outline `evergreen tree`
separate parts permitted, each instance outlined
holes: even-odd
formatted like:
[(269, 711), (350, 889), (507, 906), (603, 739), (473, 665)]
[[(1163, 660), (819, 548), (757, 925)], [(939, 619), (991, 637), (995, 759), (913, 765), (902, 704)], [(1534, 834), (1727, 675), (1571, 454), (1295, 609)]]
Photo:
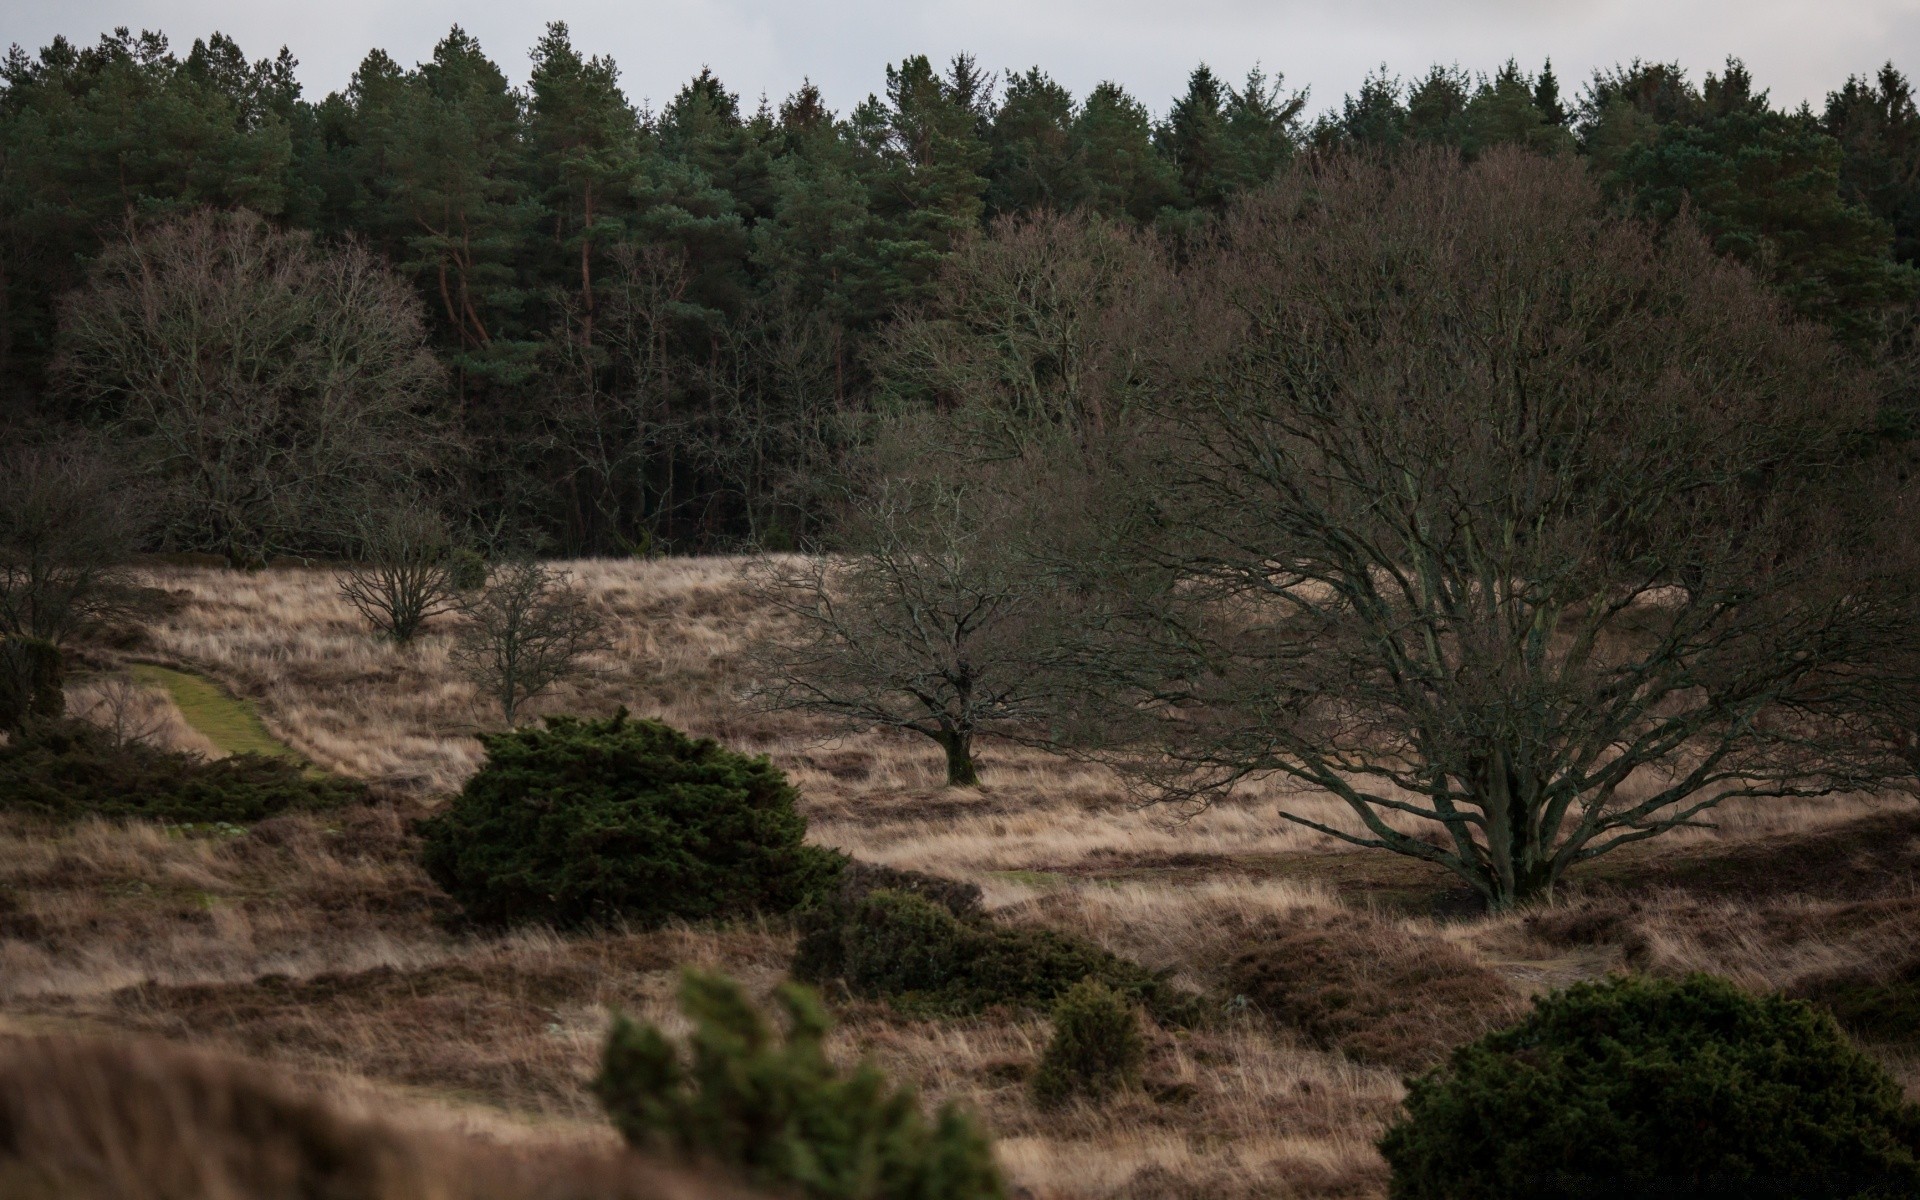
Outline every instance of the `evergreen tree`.
[(1004, 95), (986, 136), (989, 150), (987, 210), (990, 215), (1027, 212), (1040, 209), (1067, 210), (1080, 202), (1086, 190), (1084, 163), (1075, 156), (1072, 134), (1076, 110), (1070, 93), (1035, 66), (1023, 74), (1007, 73)]
[(1534, 81), (1533, 104), (1548, 125), (1564, 127), (1570, 122), (1570, 115), (1561, 98), (1558, 81), (1549, 58), (1544, 64), (1541, 74)]
[(1191, 73), (1185, 94), (1175, 100), (1165, 123), (1158, 130), (1157, 141), (1162, 154), (1173, 164), (1186, 207), (1216, 209), (1223, 205), (1232, 185), (1231, 147), (1228, 142), (1226, 114), (1227, 90), (1204, 62)]
[(1384, 65), (1365, 78), (1358, 94), (1344, 97), (1340, 117), (1324, 125), (1316, 139), (1325, 148), (1344, 146), (1376, 151), (1392, 151), (1407, 135), (1408, 109), (1401, 99), (1401, 84), (1399, 78), (1389, 75)]
[(1851, 76), (1841, 90), (1828, 95), (1821, 129), (1840, 144), (1842, 152), (1840, 175), (1842, 198), (1863, 208), (1893, 227), (1893, 256), (1903, 263), (1920, 263), (1920, 119), (1909, 80), (1890, 63), (1883, 65), (1874, 80)]
[(1411, 88), (1406, 103), (1406, 135), (1414, 141), (1458, 147), (1464, 142), (1466, 131), (1466, 112), (1470, 95), (1471, 79), (1461, 68), (1434, 65), (1426, 76)]
[(852, 122), (855, 141), (864, 150), (873, 214), (884, 225), (878, 251), (886, 265), (883, 292), (898, 301), (923, 295), (941, 258), (961, 237), (979, 228), (987, 183), (982, 173), (990, 152), (982, 137), (987, 89), (967, 56), (957, 57), (947, 78), (936, 74), (926, 56), (915, 56), (886, 69), (886, 100), (871, 97), (855, 111)]
[(1152, 120), (1145, 107), (1116, 83), (1104, 82), (1095, 87), (1077, 113), (1070, 132), (1072, 152), (1081, 172), (1086, 206), (1105, 216), (1129, 216), (1140, 223), (1150, 222), (1162, 208), (1179, 200), (1179, 186), (1171, 163), (1154, 149)]
[[(1469, 156), (1495, 145), (1512, 144), (1548, 154), (1572, 149), (1572, 137), (1563, 126), (1557, 100), (1557, 85), (1550, 81), (1550, 65), (1543, 76), (1550, 84), (1544, 88), (1524, 75), (1511, 58), (1490, 80), (1483, 78), (1464, 112), (1461, 146)], [(1540, 107), (1543, 95), (1552, 111)]]
[(527, 127), (532, 185), (543, 211), (540, 219), (550, 247), (543, 276), (563, 285), (572, 297), (579, 339), (591, 346), (598, 293), (596, 277), (611, 246), (624, 235), (632, 210), (632, 184), (641, 167), (641, 133), (637, 116), (619, 88), (617, 67), (607, 58), (583, 59), (572, 46), (565, 23), (552, 23), (533, 50)]
[(457, 26), (436, 46), (431, 59), (403, 75), (385, 54), (370, 54), (350, 87), (356, 126), (352, 151), (364, 190), (361, 227), (373, 229), (419, 283), (450, 353), (458, 392), (471, 398), (489, 386), (521, 384), (530, 377), (536, 345), (525, 323), (526, 295), (517, 263), (539, 213), (530, 198), (523, 144), (521, 100), (472, 37)]
[[(1840, 187), (1841, 147), (1806, 109), (1792, 115), (1774, 110), (1738, 59), (1729, 59), (1723, 74), (1708, 76), (1704, 88), (1695, 93), (1669, 67), (1649, 70), (1610, 97), (1602, 124), (1642, 117), (1638, 135), (1601, 162), (1609, 183), (1655, 219), (1670, 219), (1688, 204), (1717, 248), (1764, 271), (1800, 313), (1827, 322), (1842, 339), (1864, 348), (1880, 339), (1891, 313), (1911, 300), (1916, 290), (1913, 271), (1890, 260), (1892, 230), (1868, 210), (1846, 202)], [(1649, 130), (1644, 122), (1674, 114)]]
[(1283, 75), (1268, 77), (1257, 64), (1250, 70), (1242, 88), (1230, 89), (1223, 114), (1229, 151), (1229, 174), (1234, 191), (1256, 187), (1272, 179), (1292, 159), (1299, 137), (1298, 118), (1306, 103), (1306, 93), (1285, 93)]

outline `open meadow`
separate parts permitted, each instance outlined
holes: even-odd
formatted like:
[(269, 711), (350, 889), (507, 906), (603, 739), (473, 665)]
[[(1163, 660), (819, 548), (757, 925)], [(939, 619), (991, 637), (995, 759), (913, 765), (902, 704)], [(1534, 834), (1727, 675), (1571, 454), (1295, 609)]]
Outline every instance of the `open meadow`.
[[(1036, 1109), (1023, 1082), (1046, 1037), (1045, 1020), (1000, 1008), (969, 1018), (918, 1018), (875, 1001), (837, 1000), (836, 1056), (868, 1056), (931, 1099), (958, 1097), (984, 1119), (1012, 1185), (1043, 1198), (1383, 1195), (1387, 1171), (1373, 1145), (1403, 1095), (1403, 1074), (1523, 1010), (1529, 994), (1627, 966), (1661, 975), (1708, 969), (1752, 988), (1831, 998), (1885, 992), (1920, 958), (1920, 810), (1905, 796), (1729, 804), (1712, 830), (1685, 830), (1578, 871), (1551, 908), (1479, 916), (1466, 890), (1418, 862), (1357, 850), (1274, 818), (1275, 795), (1255, 789), (1197, 815), (1140, 806), (1119, 779), (1097, 767), (990, 742), (982, 751), (983, 788), (947, 789), (933, 743), (753, 711), (745, 641), (769, 620), (746, 584), (747, 560), (717, 558), (566, 564), (615, 624), (613, 647), (543, 709), (601, 715), (621, 707), (771, 758), (799, 788), (811, 840), (871, 861), (975, 881), (999, 919), (1076, 931), (1208, 995), (1219, 1019), (1152, 1038), (1144, 1086), (1107, 1105)], [(489, 714), (449, 665), (444, 628), (403, 649), (377, 641), (338, 596), (330, 570), (148, 567), (146, 580), (181, 601), (141, 637), (90, 647), (71, 704), (137, 710), (154, 738), (213, 751), (151, 668), (192, 671), (251, 703), (267, 731), (319, 767), (373, 784), (368, 805), (210, 830), (92, 821), (60, 832), (15, 818), (0, 828), (0, 1029), (132, 1032), (264, 1058), (423, 1126), (464, 1130), (493, 1143), (615, 1141), (586, 1087), (614, 1009), (684, 1028), (670, 1000), (681, 965), (721, 968), (763, 995), (785, 976), (795, 939), (782, 922), (590, 933), (456, 933), (444, 919), (452, 907), (415, 863), (411, 826), (475, 769)], [(1235, 962), (1255, 950), (1291, 965), (1293, 1006), (1283, 1019), (1232, 994)], [(1920, 1097), (1920, 1046), (1880, 1031), (1869, 1047)], [(1336, 803), (1296, 795), (1290, 802), (1341, 822)]]

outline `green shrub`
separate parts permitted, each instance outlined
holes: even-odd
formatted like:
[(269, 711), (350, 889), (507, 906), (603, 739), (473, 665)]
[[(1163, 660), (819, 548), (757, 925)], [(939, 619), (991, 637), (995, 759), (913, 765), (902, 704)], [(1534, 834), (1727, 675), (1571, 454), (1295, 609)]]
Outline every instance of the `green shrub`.
[(883, 889), (860, 894), (843, 892), (800, 913), (801, 936), (793, 966), (795, 977), (818, 983), (840, 981), (855, 995), (891, 999), (909, 1008), (942, 1013), (974, 1012), (998, 1003), (1045, 1010), (1083, 978), (1094, 977), (1164, 1020), (1188, 1025), (1197, 1017), (1198, 998), (1170, 986), (1163, 978), (1088, 941), (1055, 931), (1000, 925), (980, 916), (958, 917), (949, 908), (915, 894)]
[(1031, 1083), (1036, 1101), (1045, 1106), (1054, 1106), (1077, 1094), (1098, 1099), (1118, 1089), (1138, 1086), (1146, 1050), (1135, 1008), (1127, 999), (1096, 979), (1084, 979), (1055, 1001), (1052, 1012), (1053, 1032)]
[(89, 815), (113, 818), (139, 818), (178, 823), (254, 822), (286, 811), (334, 806), (364, 797), (364, 786), (337, 778), (308, 776), (299, 764), (288, 759), (247, 754), (211, 761), (131, 742), (117, 742), (102, 731), (78, 721), (32, 722), (0, 748), (0, 809), (71, 821)]
[(777, 994), (790, 1028), (779, 1038), (732, 980), (690, 971), (683, 976), (682, 1007), (695, 1026), (684, 1057), (657, 1028), (616, 1018), (595, 1089), (617, 1129), (635, 1147), (736, 1167), (756, 1184), (792, 1189), (817, 1200), (996, 1200), (1004, 1194), (987, 1140), (960, 1111), (948, 1104), (929, 1124), (910, 1089), (892, 1089), (878, 1069), (865, 1062), (842, 1076), (822, 1051), (828, 1022), (815, 994), (790, 984)]
[(673, 918), (713, 919), (753, 912), (785, 912), (830, 882), (842, 859), (831, 852), (802, 844), (806, 823), (794, 808), (795, 794), (782, 773), (765, 760), (730, 752), (711, 740), (694, 740), (658, 722), (629, 719), (624, 711), (609, 720), (549, 719), (545, 728), (481, 735), (489, 757), (446, 810), (422, 822), (424, 867), (474, 921), (489, 925), (540, 921), (566, 927), (623, 920), (651, 926)]
[(1380, 1146), (1392, 1169), (1390, 1195), (1398, 1200), (1661, 1194), (1738, 1197), (1910, 1196), (1920, 1190), (1920, 1114), (1885, 1071), (1851, 1045), (1828, 1017), (1801, 1001), (1748, 995), (1723, 980), (1697, 975), (1678, 982), (1634, 978), (1579, 985), (1542, 999), (1522, 1022), (1455, 1050), (1446, 1065), (1412, 1082), (1403, 1119), (1388, 1131)]

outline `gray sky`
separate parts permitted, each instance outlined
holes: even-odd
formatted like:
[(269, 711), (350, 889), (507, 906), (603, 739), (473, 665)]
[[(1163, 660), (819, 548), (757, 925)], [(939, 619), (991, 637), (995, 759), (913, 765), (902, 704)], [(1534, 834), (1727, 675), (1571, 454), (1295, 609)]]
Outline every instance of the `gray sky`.
[(1696, 78), (1731, 54), (1741, 56), (1778, 102), (1819, 101), (1851, 73), (1868, 71), (1889, 57), (1911, 74), (1920, 74), (1920, 0), (1349, 0), (1334, 4), (1300, 0), (776, 0), (414, 0), (405, 4), (369, 0), (287, 3), (239, 0), (8, 0), (0, 14), (0, 40), (37, 49), (57, 33), (87, 43), (114, 25), (162, 29), (183, 52), (195, 37), (217, 29), (232, 35), (252, 58), (290, 46), (310, 98), (340, 88), (369, 47), (381, 46), (404, 64), (423, 58), (452, 22), (465, 26), (517, 83), (526, 79), (528, 49), (549, 19), (566, 20), (581, 51), (613, 55), (632, 99), (660, 104), (705, 63), (750, 103), (764, 92), (777, 100), (810, 75), (842, 113), (882, 85), (884, 64), (918, 52), (944, 60), (964, 49), (990, 68), (1041, 66), (1080, 96), (1101, 79), (1116, 78), (1159, 114), (1200, 60), (1236, 81), (1256, 62), (1311, 90), (1311, 112), (1334, 104), (1379, 63), (1406, 77), (1440, 61), (1488, 72), (1512, 54), (1531, 72), (1549, 55), (1569, 92), (1599, 66), (1641, 58), (1682, 61)]

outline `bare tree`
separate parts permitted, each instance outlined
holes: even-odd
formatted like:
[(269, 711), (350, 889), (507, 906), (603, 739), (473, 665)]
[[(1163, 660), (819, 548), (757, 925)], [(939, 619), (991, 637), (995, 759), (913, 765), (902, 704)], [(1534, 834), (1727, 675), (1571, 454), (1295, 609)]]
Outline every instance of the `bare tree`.
[(462, 608), (465, 620), (457, 634), (452, 652), (453, 663), (491, 700), (499, 705), (505, 724), (515, 726), (523, 706), (580, 669), (582, 658), (607, 646), (604, 618), (566, 576), (536, 561), (522, 559), (497, 567), (483, 590)]
[(133, 612), (140, 592), (125, 575), (124, 565), (143, 525), (136, 499), (102, 458), (77, 444), (12, 448), (0, 453), (0, 729), (15, 729), (29, 717), (59, 718), (64, 709), (62, 645), (90, 623)]
[(138, 499), (104, 458), (82, 446), (71, 444), (12, 448), (0, 453), (0, 634), (62, 644), (87, 623), (125, 612), (133, 593), (123, 568), (146, 523)]
[(1059, 726), (1071, 744), (1139, 771), (1167, 799), (1202, 805), (1248, 778), (1284, 776), (1345, 802), (1354, 824), (1330, 824), (1293, 807), (1280, 815), (1340, 840), (1428, 860), (1458, 874), (1497, 908), (1548, 894), (1572, 865), (1702, 819), (1730, 797), (1809, 797), (1910, 773), (1882, 715), (1910, 687), (1917, 611), (1909, 497), (1861, 460), (1874, 397), (1860, 368), (1682, 225), (1661, 237), (1608, 211), (1578, 163), (1493, 151), (1469, 167), (1438, 153), (1388, 166), (1341, 161), (1297, 174), (1245, 206), (1182, 282), (1181, 318), (1167, 327), (1137, 410), (1094, 447), (1025, 446), (1030, 540), (1062, 571), (1053, 612), (1073, 697)]
[(909, 730), (935, 740), (944, 750), (949, 786), (978, 786), (973, 740), (983, 734), (1009, 734), (1041, 710), (1023, 634), (1035, 599), (1029, 582), (995, 543), (993, 521), (948, 483), (881, 481), (857, 507), (844, 532), (850, 549), (844, 556), (773, 559), (762, 581), (763, 594), (790, 620), (756, 647), (754, 657), (770, 679), (756, 695), (766, 708), (827, 714), (850, 724)]
[(376, 629), (401, 646), (411, 642), (430, 618), (455, 610), (459, 606), (467, 567), (445, 519), (432, 509), (404, 501), (361, 516), (357, 523), (357, 554), (344, 570), (340, 586), (340, 595)]
[(174, 546), (224, 553), (234, 564), (258, 563), (279, 550), (310, 547), (337, 525), (338, 509), (372, 487), (393, 489), (432, 458), (443, 439), (435, 408), (443, 374), (429, 350), (418, 298), (404, 282), (357, 244), (322, 250), (306, 234), (278, 231), (253, 214), (204, 211), (158, 225), (136, 225), (98, 257), (84, 288), (67, 299), (61, 309), (60, 375), (93, 417), (108, 425), (159, 490), (166, 533)]

